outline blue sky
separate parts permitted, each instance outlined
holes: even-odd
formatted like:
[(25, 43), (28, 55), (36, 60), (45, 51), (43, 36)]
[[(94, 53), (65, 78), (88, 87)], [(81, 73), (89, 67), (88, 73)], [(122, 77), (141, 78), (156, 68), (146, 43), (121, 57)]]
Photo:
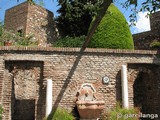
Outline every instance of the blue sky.
[[(146, 12), (142, 13), (144, 12), (140, 12), (137, 17), (137, 22), (136, 26), (130, 28), (132, 33), (132, 34), (139, 33), (141, 32), (150, 30), (149, 20), (146, 16)], [(25, 1), (26, 0), (19, 0), (19, 2), (16, 1), (18, 0), (0, 0), (0, 20), (2, 21), (4, 20), (5, 10), (17, 5)], [(53, 12), (54, 14), (54, 16), (58, 16), (57, 12), (56, 12), (59, 7), (57, 1), (58, 0), (44, 0), (44, 5), (43, 7)], [(119, 0), (121, 2), (117, 2), (119, 1), (117, 0), (116, 0), (115, 4), (120, 10), (124, 15), (126, 17), (127, 21), (129, 21), (130, 9), (126, 10), (125, 8), (122, 8), (121, 3), (126, 0)], [(142, 2), (145, 0), (140, 0), (138, 1)]]

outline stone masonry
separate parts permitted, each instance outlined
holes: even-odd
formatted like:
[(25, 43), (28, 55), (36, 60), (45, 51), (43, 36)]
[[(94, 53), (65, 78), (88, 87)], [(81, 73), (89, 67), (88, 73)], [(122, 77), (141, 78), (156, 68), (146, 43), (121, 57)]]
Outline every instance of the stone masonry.
[[(58, 107), (62, 107), (71, 111), (78, 117), (76, 109), (75, 100), (77, 92), (83, 83), (92, 83), (98, 93), (102, 95), (99, 100), (105, 100), (105, 109), (106, 111), (115, 106), (117, 101), (122, 101), (121, 88), (121, 66), (126, 64), (128, 68), (128, 72), (129, 98), (129, 107), (133, 107), (136, 106), (141, 107), (141, 111), (144, 113), (160, 114), (160, 73), (159, 75), (160, 65), (159, 67), (160, 61), (159, 54), (155, 51), (133, 50), (120, 50), (98, 49), (87, 49), (82, 53), (79, 48), (57, 48), (25, 47), (4, 47), (0, 47), (0, 101), (4, 109), (3, 116), (3, 120), (10, 120), (16, 115), (16, 111), (20, 111), (25, 104), (26, 111), (25, 109), (20, 113), (21, 115), (26, 114), (33, 115), (29, 117), (35, 120), (41, 120), (44, 116), (45, 112), (46, 80), (51, 78), (53, 81), (53, 111)], [(108, 76), (110, 80), (109, 84), (103, 84), (102, 79), (103, 76)], [(141, 100), (142, 96), (146, 98), (146, 102), (144, 99)], [(144, 94), (138, 94), (140, 90)], [(140, 82), (140, 86), (138, 86)]]
[(5, 29), (8, 30), (22, 33), (22, 32), (27, 35), (31, 35), (34, 36), (32, 40), (35, 41), (37, 41), (40, 46), (45, 46), (50, 43), (52, 43), (56, 40), (58, 35), (56, 27), (54, 21), (54, 17), (52, 12), (41, 7), (41, 6), (29, 3), (30, 2), (25, 2), (23, 3), (18, 5), (7, 10), (5, 16)]
[(144, 32), (136, 34), (133, 35), (134, 42), (135, 48), (135, 49), (142, 50), (147, 50), (152, 49), (150, 46), (151, 43), (154, 42), (160, 41), (160, 33), (159, 35), (160, 27), (160, 23), (159, 25), (160, 21), (160, 13), (159, 11), (155, 13), (153, 13), (150, 17), (150, 24), (151, 30), (149, 31)]

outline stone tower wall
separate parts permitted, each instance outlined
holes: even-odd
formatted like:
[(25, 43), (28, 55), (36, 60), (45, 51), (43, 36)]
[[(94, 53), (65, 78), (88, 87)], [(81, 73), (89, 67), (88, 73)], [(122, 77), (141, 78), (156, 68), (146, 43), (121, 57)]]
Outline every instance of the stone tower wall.
[(135, 49), (144, 50), (148, 50), (152, 49), (150, 46), (151, 43), (155, 41), (160, 41), (160, 33), (159, 35), (160, 27), (160, 23), (159, 25), (160, 21), (160, 12), (155, 12), (157, 13), (153, 13), (150, 17), (150, 22), (151, 30), (149, 31), (136, 34), (133, 35)]
[(157, 12), (155, 13), (150, 16), (150, 20), (151, 22), (150, 23), (152, 32), (153, 31), (157, 31), (157, 33), (160, 29), (160, 23), (159, 25), (160, 21), (160, 12)]
[(26, 2), (23, 3), (10, 9), (9, 8), (6, 12), (5, 19), (5, 26), (6, 30), (12, 30), (15, 32), (23, 31), (26, 35), (30, 35), (34, 36), (33, 39), (33, 41), (38, 41), (39, 45), (44, 46), (45, 46), (49, 43), (51, 43), (55, 41), (57, 37), (56, 27), (54, 21), (54, 17), (53, 13), (48, 10), (45, 9), (38, 5), (36, 5)]
[(7, 10), (5, 16), (5, 29), (9, 31), (10, 30), (16, 32), (19, 30), (23, 29), (23, 32), (26, 33), (26, 27), (27, 27), (26, 25), (27, 21), (28, 7), (28, 3), (23, 3), (19, 5), (18, 5)]
[(54, 41), (56, 38), (55, 26), (54, 22), (54, 18), (53, 13), (37, 5), (34, 5), (28, 4), (28, 10), (27, 21), (27, 25), (26, 34), (31, 34), (29, 35), (33, 34), (35, 37), (40, 43), (40, 44), (45, 45), (45, 44), (50, 42), (50, 43), (54, 42)]

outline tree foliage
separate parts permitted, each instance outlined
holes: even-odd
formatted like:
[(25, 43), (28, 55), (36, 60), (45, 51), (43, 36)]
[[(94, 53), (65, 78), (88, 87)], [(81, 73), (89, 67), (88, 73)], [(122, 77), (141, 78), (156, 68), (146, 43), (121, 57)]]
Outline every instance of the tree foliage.
[(83, 44), (86, 37), (87, 36), (73, 37), (66, 36), (64, 37), (59, 39), (55, 42), (53, 46), (56, 47), (82, 47)]
[(69, 36), (77, 36), (86, 35), (91, 21), (94, 16), (97, 15), (97, 11), (99, 10), (99, 6), (102, 4), (103, 0), (58, 0), (60, 8), (57, 12), (61, 15), (56, 19), (57, 21), (57, 23), (60, 28), (61, 29), (64, 36), (68, 35)]
[[(141, 12), (147, 11), (148, 13), (148, 15), (153, 13), (159, 10), (160, 8), (160, 0), (143, 0), (143, 2), (139, 0), (125, 0), (125, 1), (121, 3), (122, 7), (127, 9), (130, 8), (131, 10), (131, 12), (129, 16), (131, 25), (135, 25), (136, 24), (137, 16), (138, 13)], [(117, 2), (121, 0), (119, 0), (114, 0), (114, 2)]]
[[(60, 8), (57, 12), (61, 15), (57, 18), (58, 25), (59, 25), (64, 36), (68, 35), (71, 36), (75, 36), (86, 35), (91, 21), (92, 21), (93, 16), (97, 15), (98, 12), (100, 8), (100, 5), (105, 1), (101, 0), (58, 0)], [(149, 11), (151, 14), (160, 8), (160, 0), (144, 0), (144, 2), (139, 5), (139, 0), (124, 0), (122, 3), (121, 0), (113, 0), (113, 2), (120, 2), (122, 6), (122, 7), (126, 8), (126, 9), (132, 5), (133, 6), (131, 11), (132, 11), (129, 17), (131, 25), (135, 25), (138, 12), (143, 11)], [(140, 7), (137, 7), (138, 6)]]
[(132, 35), (131, 34), (128, 24), (123, 15), (114, 4), (111, 4), (105, 14), (101, 21), (92, 37), (90, 42), (89, 47), (100, 48), (104, 48), (121, 49), (132, 49), (134, 48)]

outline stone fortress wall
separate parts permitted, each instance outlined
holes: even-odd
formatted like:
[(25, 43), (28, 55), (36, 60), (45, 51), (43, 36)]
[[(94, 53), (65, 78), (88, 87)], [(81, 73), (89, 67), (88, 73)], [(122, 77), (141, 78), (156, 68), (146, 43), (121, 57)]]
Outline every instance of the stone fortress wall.
[(152, 49), (150, 46), (151, 43), (155, 41), (160, 41), (160, 32), (159, 34), (160, 28), (160, 23), (159, 25), (160, 21), (160, 11), (159, 11), (155, 13), (154, 13), (148, 17), (150, 17), (150, 24), (151, 30), (149, 31), (144, 32), (136, 34), (133, 35), (134, 42), (135, 48), (135, 49), (140, 50), (147, 50)]
[(42, 6), (32, 4), (27, 2), (25, 2), (18, 5), (7, 10), (5, 16), (5, 28), (6, 30), (10, 30), (16, 32), (22, 32), (27, 35), (32, 35), (34, 36), (33, 41), (38, 41), (39, 45), (44, 46), (48, 45), (46, 44), (52, 43), (56, 40), (58, 36), (58, 32), (54, 21), (54, 16), (52, 12), (41, 7)]

